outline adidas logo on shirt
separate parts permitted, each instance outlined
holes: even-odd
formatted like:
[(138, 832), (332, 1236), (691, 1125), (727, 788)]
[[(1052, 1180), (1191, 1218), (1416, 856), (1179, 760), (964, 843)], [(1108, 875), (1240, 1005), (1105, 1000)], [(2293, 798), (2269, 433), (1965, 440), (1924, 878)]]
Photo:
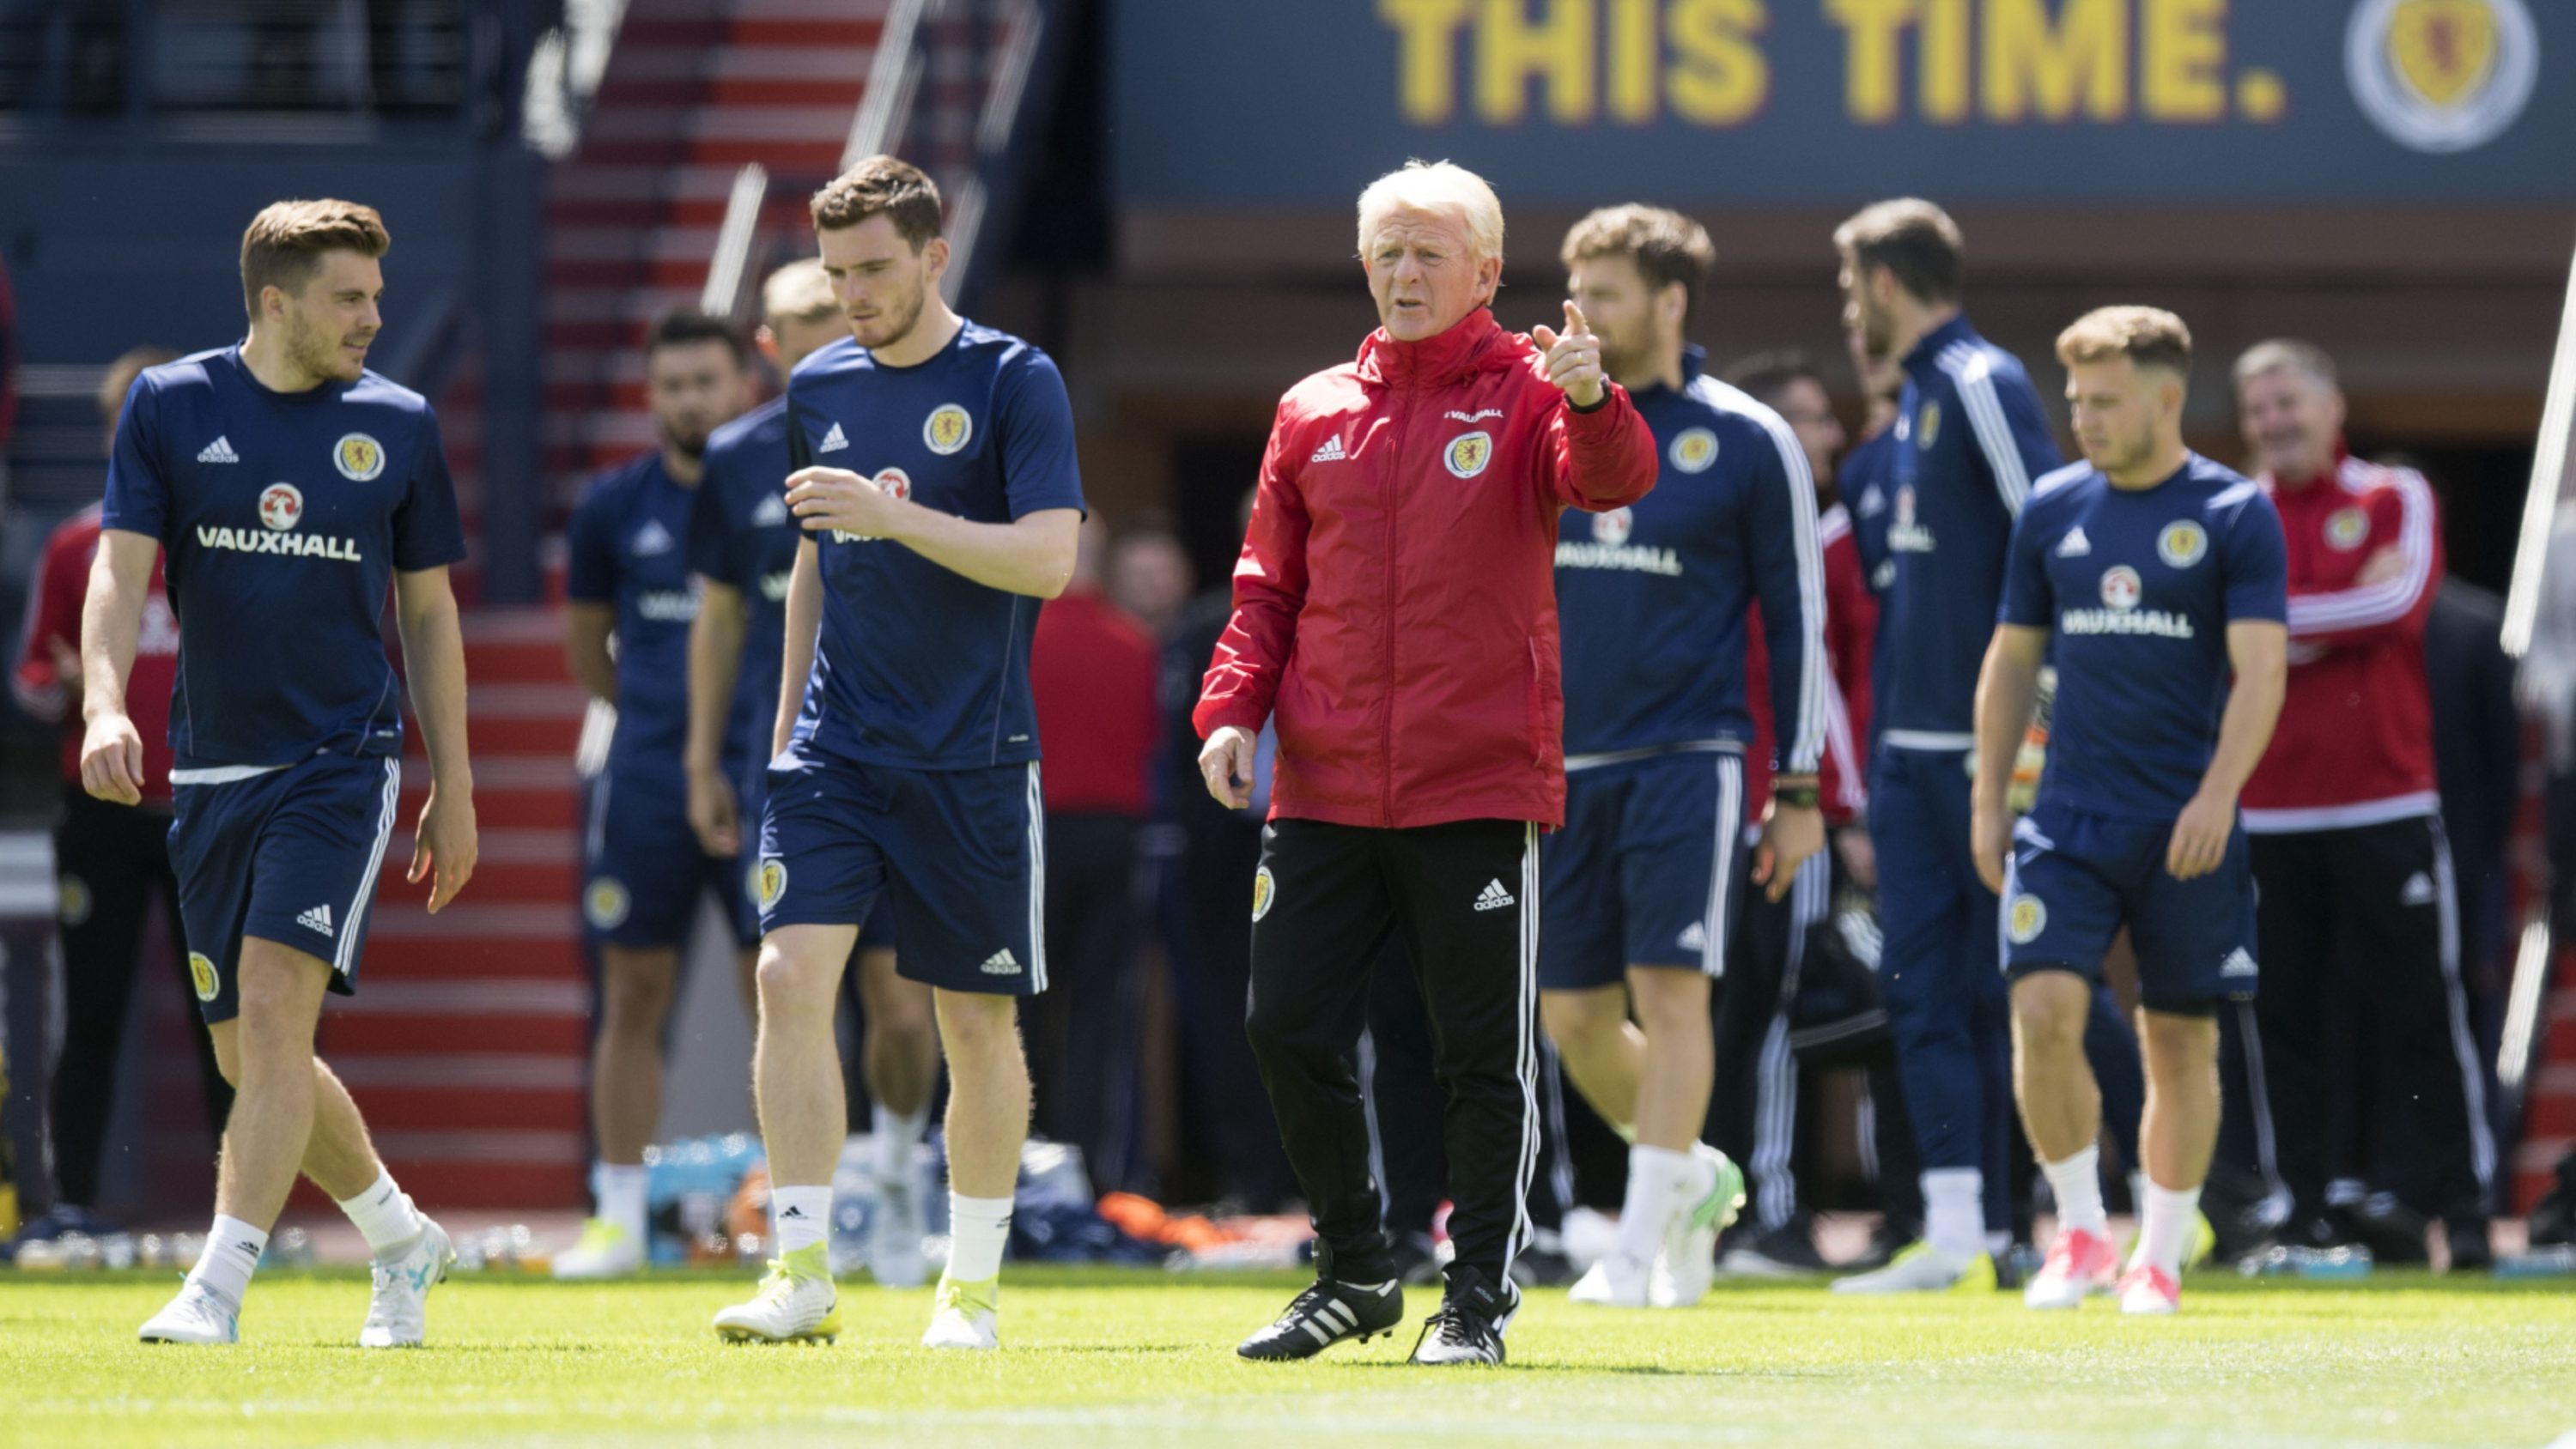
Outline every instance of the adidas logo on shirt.
[(816, 449), (817, 453), (824, 453), (845, 450), (850, 446), (841, 425), (835, 421)]
[(1312, 454), (1309, 461), (1316, 464), (1331, 461), (1344, 460), (1347, 456), (1339, 436), (1335, 434)]
[(1480, 912), (1510, 907), (1516, 904), (1516, 898), (1502, 886), (1498, 879), (1494, 879), (1481, 891), (1474, 904), (1474, 909)]
[(331, 915), (327, 905), (318, 905), (297, 916), (297, 923), (320, 934), (326, 938), (335, 936)]
[(654, 556), (669, 552), (675, 545), (673, 537), (659, 520), (648, 520), (644, 526), (636, 532), (632, 542), (632, 551), (637, 557)]
[(1016, 975), (1021, 973), (1022, 967), (1010, 950), (1005, 948), (984, 961), (979, 968), (984, 975)]
[(2237, 947), (2222, 963), (2220, 974), (2223, 978), (2244, 978), (2257, 976), (2259, 972), (2256, 961), (2244, 947)]
[(2408, 906), (2420, 906), (2434, 903), (2436, 896), (2434, 885), (2426, 873), (2419, 871), (2412, 874), (2403, 885), (2401, 893), (2401, 904)]
[(764, 498), (752, 514), (751, 521), (755, 527), (775, 527), (788, 523), (789, 513), (782, 494), (770, 494)]
[(2090, 552), (2089, 541), (2080, 525), (2068, 532), (2063, 539), (2055, 552), (2058, 557), (2077, 557), (2088, 556)]
[(196, 455), (196, 461), (208, 464), (237, 464), (240, 460), (225, 436), (220, 436)]

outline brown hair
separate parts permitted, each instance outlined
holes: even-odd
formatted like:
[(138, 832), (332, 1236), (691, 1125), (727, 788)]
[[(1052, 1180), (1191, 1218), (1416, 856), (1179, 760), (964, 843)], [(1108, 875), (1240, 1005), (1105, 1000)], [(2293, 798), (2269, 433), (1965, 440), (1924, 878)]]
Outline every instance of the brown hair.
[(2161, 367), (2188, 376), (2192, 357), (2192, 340), (2187, 326), (2172, 312), (2143, 306), (2111, 306), (2090, 312), (2062, 332), (2056, 344), (2057, 359), (2067, 367), (2125, 356), (2139, 369)]
[(942, 232), (942, 201), (936, 184), (921, 169), (889, 155), (876, 155), (863, 160), (815, 192), (808, 207), (817, 230), (838, 230), (857, 226), (880, 214), (889, 217), (898, 233), (917, 252)]
[(382, 257), (390, 247), (390, 236), (379, 213), (371, 207), (337, 199), (275, 201), (255, 216), (243, 234), (240, 264), (246, 311), (254, 321), (259, 317), (262, 290), (273, 284), (291, 295), (299, 293), (319, 268), (324, 254), (336, 250), (352, 251), (370, 259)]
[(1924, 304), (1954, 301), (1959, 296), (1964, 239), (1955, 222), (1938, 205), (1913, 197), (1874, 203), (1844, 222), (1833, 235), (1836, 248), (1850, 258), (1857, 272), (1884, 266), (1910, 295)]
[(1578, 261), (1621, 255), (1631, 260), (1652, 293), (1678, 283), (1685, 289), (1685, 317), (1694, 311), (1716, 260), (1713, 243), (1703, 226), (1674, 211), (1637, 204), (1628, 204), (1595, 210), (1580, 220), (1568, 233), (1561, 248), (1561, 261), (1569, 267)]
[(1765, 405), (1776, 408), (1790, 387), (1800, 380), (1813, 382), (1820, 390), (1831, 391), (1822, 370), (1811, 355), (1800, 349), (1791, 348), (1756, 353), (1740, 359), (1724, 370), (1723, 379)]
[(128, 350), (109, 364), (104, 372), (96, 398), (102, 418), (113, 424), (119, 416), (127, 396), (142, 370), (177, 360), (181, 354), (158, 345), (143, 345)]
[(2338, 386), (2337, 369), (2330, 355), (2317, 345), (2297, 339), (2271, 339), (2259, 343), (2246, 351), (2232, 367), (2232, 381), (2239, 386), (2254, 377), (2280, 370), (2303, 372), (2330, 390)]

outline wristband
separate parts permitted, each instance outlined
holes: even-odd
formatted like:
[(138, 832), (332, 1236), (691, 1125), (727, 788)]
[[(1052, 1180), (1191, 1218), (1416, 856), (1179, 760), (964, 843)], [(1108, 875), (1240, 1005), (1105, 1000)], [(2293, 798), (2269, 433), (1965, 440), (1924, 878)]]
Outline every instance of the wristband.
[(1771, 794), (1775, 806), (1798, 809), (1817, 809), (1820, 805), (1820, 787), (1810, 780), (1804, 783), (1788, 784), (1775, 784)]

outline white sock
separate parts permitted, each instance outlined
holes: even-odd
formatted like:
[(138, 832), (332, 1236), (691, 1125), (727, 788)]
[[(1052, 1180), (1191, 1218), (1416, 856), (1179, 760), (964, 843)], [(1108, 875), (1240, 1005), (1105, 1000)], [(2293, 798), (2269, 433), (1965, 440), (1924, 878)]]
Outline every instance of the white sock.
[(2140, 1235), (2130, 1266), (2150, 1265), (2178, 1281), (2185, 1244), (2195, 1220), (2201, 1189), (2169, 1190), (2150, 1183), (2147, 1189)]
[(2143, 1171), (2131, 1171), (2128, 1176), (2133, 1215), (2142, 1218), (2146, 1201), (2148, 1181)]
[(389, 1171), (381, 1168), (376, 1182), (350, 1198), (338, 1200), (338, 1205), (363, 1235), (374, 1257), (384, 1258), (415, 1240), (423, 1229), (424, 1221), (408, 1197), (399, 1189)]
[(2057, 1223), (2060, 1231), (2079, 1230), (2107, 1239), (2107, 1214), (2100, 1188), (2098, 1146), (2089, 1144), (2080, 1151), (2059, 1162), (2041, 1164), (2055, 1198)]
[(1925, 1205), (1925, 1240), (1939, 1256), (1962, 1266), (1984, 1251), (1985, 1235), (1982, 1199), (1983, 1177), (1977, 1168), (1925, 1169), (1920, 1179)]
[(1617, 1230), (1616, 1253), (1640, 1265), (1652, 1264), (1661, 1248), (1664, 1235), (1694, 1181), (1696, 1164), (1690, 1154), (1646, 1145), (1636, 1145), (1629, 1148), (1625, 1196)]
[(599, 1162), (594, 1171), (599, 1218), (623, 1228), (634, 1241), (642, 1242), (648, 1232), (649, 1168), (641, 1164), (618, 1164)]
[(214, 1220), (200, 1258), (188, 1276), (188, 1281), (206, 1287), (237, 1308), (242, 1300), (268, 1239), (268, 1233), (234, 1217), (218, 1215)]
[(771, 1201), (776, 1246), (781, 1257), (823, 1242), (829, 1230), (832, 1207), (832, 1187), (827, 1185), (772, 1188)]
[(872, 1175), (881, 1181), (908, 1179), (914, 1171), (916, 1146), (926, 1125), (927, 1105), (911, 1114), (897, 1115), (880, 1106), (872, 1108), (872, 1135), (871, 1139)]
[(1007, 1242), (1013, 1206), (1012, 1198), (975, 1198), (950, 1190), (951, 1229), (951, 1251), (944, 1277), (964, 1284), (996, 1278)]

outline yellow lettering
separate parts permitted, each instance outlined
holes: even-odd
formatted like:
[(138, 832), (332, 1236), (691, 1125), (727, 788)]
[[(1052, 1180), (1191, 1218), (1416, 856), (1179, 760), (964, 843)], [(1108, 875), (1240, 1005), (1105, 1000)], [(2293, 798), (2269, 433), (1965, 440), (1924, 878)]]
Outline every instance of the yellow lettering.
[(1647, 124), (1657, 113), (1656, 73), (1659, 57), (1656, 22), (1657, 0), (1609, 0), (1608, 113), (1623, 124)]
[(1984, 109), (1988, 120), (2019, 123), (2035, 112), (2043, 121), (2060, 122), (2073, 118), (2080, 100), (2086, 115), (2097, 121), (2121, 120), (2127, 105), (2127, 8), (2125, 0), (2062, 0), (2058, 19), (2052, 27), (2047, 0), (1987, 0), (1984, 29)]
[(1523, 0), (1484, 0), (1478, 30), (1477, 105), (1481, 117), (1490, 123), (1509, 124), (1524, 118), (1527, 82), (1534, 76), (1544, 81), (1549, 117), (1561, 124), (1582, 124), (1592, 119), (1594, 108), (1594, 8), (1592, 0), (1541, 0), (1548, 17), (1540, 24), (1530, 25)]
[(1455, 35), (1467, 18), (1471, 0), (1379, 0), (1379, 18), (1400, 33), (1400, 107), (1408, 120), (1422, 125), (1449, 121), (1455, 109)]
[(2223, 73), (2227, 50), (2227, 0), (2147, 0), (2143, 19), (2142, 108), (2148, 120), (2210, 123), (2224, 118), (2229, 100)]
[(1969, 118), (1971, 99), (1971, 74), (1969, 40), (1969, 0), (1926, 0), (1917, 40), (1923, 118), (1937, 124), (1956, 124)]
[(1767, 100), (1770, 80), (1767, 59), (1754, 40), (1768, 24), (1765, 0), (1678, 0), (1667, 16), (1668, 35), (1676, 57), (1666, 80), (1674, 113), (1698, 125), (1733, 126), (1756, 116)]
[(1846, 32), (1846, 102), (1848, 117), (1861, 124), (1883, 125), (1896, 121), (1902, 97), (1899, 63), (1900, 36), (1915, 18), (1914, 0), (1826, 0), (1825, 16)]

